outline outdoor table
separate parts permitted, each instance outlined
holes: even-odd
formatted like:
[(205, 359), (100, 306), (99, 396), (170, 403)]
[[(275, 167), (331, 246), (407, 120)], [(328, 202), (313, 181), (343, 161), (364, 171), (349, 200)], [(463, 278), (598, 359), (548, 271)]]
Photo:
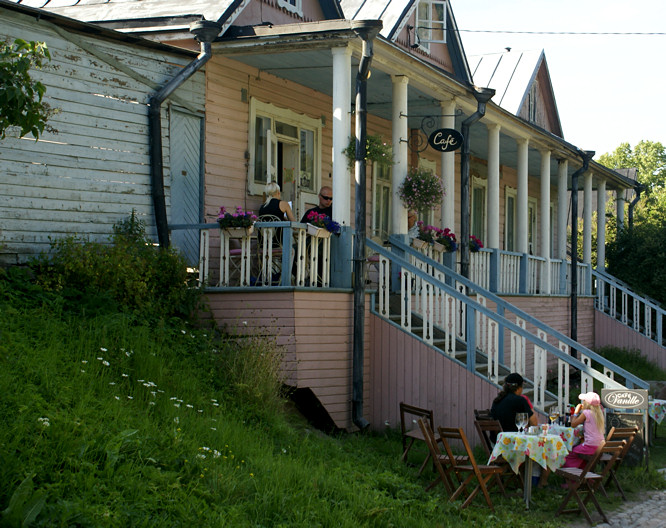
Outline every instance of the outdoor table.
[(657, 424), (660, 424), (666, 415), (666, 400), (653, 399), (648, 401), (648, 413), (649, 417), (653, 419)]
[(582, 424), (575, 428), (555, 424), (553, 425), (549, 425), (548, 434), (551, 435), (559, 435), (564, 442), (569, 452), (573, 449), (573, 447), (582, 441), (584, 432)]
[(562, 466), (569, 451), (566, 442), (557, 434), (538, 435), (513, 432), (502, 432), (498, 434), (496, 443), (489, 460), (489, 464), (501, 456), (505, 459), (515, 473), (519, 473), (519, 467), (523, 462), (527, 462), (525, 470), (524, 483), (524, 500), (528, 510), (531, 497), (533, 460), (535, 461), (544, 469), (548, 468), (552, 471)]

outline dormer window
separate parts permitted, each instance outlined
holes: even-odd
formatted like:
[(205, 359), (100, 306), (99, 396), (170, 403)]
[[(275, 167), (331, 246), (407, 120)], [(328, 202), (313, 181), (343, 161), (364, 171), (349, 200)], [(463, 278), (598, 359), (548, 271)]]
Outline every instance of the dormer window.
[(430, 52), (430, 43), (446, 43), (446, 26), (447, 4), (447, 0), (421, 0), (418, 4), (416, 14), (416, 26), (417, 44), (426, 51)]
[(301, 16), (303, 15), (302, 6), (302, 0), (278, 0), (278, 6), (286, 9), (289, 11)]

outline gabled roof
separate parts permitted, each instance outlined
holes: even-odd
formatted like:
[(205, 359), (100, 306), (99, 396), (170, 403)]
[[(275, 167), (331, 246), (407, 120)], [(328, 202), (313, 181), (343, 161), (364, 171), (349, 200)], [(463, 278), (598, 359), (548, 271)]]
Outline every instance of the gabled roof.
[(538, 76), (547, 81), (540, 86), (541, 94), (545, 99), (553, 125), (551, 132), (561, 136), (561, 126), (548, 70), (544, 51), (529, 50), (525, 51), (513, 51), (508, 48), (506, 52), (468, 57), (469, 64), (475, 84), (492, 88), (496, 90), (496, 94), (493, 98), (493, 102), (515, 115), (519, 116), (529, 95), (530, 91)]

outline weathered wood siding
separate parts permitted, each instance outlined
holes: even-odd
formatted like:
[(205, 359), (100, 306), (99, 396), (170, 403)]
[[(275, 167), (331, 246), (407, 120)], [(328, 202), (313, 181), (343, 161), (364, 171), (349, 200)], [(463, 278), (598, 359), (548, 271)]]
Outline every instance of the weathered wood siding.
[(473, 422), (475, 408), (489, 408), (498, 391), (497, 387), (405, 332), (393, 324), (373, 314), (371, 318), (371, 407), (369, 420), (374, 429), (381, 430), (387, 427), (400, 428), (399, 402), (403, 402), (434, 410), (435, 426), (463, 427), (471, 443), (476, 445), (478, 441)]
[[(286, 384), (296, 388), (310, 388), (339, 428), (352, 429), (351, 414), (351, 388), (353, 336), (353, 295), (349, 292), (303, 291), (280, 292), (276, 291), (249, 290), (244, 292), (212, 293), (207, 295), (213, 319), (221, 326), (239, 334), (271, 336), (284, 348), (284, 371)], [(366, 308), (364, 378), (369, 381), (370, 347), (369, 312)], [(364, 385), (364, 408), (369, 411), (370, 383), (366, 381)]]
[(596, 309), (594, 315), (595, 337), (595, 347), (597, 348), (609, 346), (639, 350), (642, 356), (662, 369), (666, 369), (666, 348), (663, 347), (613, 318)]
[[(100, 241), (106, 241), (114, 223), (127, 218), (134, 209), (145, 222), (150, 233), (155, 232), (149, 174), (147, 101), (150, 94), (174, 77), (180, 69), (194, 58), (193, 54), (166, 51), (73, 31), (70, 26), (65, 30), (46, 20), (39, 20), (4, 8), (0, 12), (0, 34), (11, 42), (16, 38), (46, 42), (52, 57), (43, 70), (30, 73), (47, 87), (45, 101), (59, 112), (48, 121), (57, 133), (45, 132), (37, 143), (31, 138), (19, 139), (17, 132), (0, 143), (0, 263), (15, 263), (49, 248), (49, 239), (73, 234)], [(204, 75), (201, 71), (176, 91), (175, 97), (192, 110), (202, 113), (204, 108)], [(168, 103), (163, 104), (163, 132), (166, 196), (169, 207), (169, 134)], [(150, 80), (155, 86), (148, 86), (116, 67), (113, 63), (118, 63)], [(92, 54), (96, 49), (111, 59)]]

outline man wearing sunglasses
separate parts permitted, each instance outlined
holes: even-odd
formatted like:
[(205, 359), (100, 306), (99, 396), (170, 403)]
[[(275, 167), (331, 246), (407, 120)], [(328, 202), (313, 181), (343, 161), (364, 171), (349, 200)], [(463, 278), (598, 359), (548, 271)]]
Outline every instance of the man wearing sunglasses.
[(301, 219), (301, 223), (306, 223), (306, 219), (308, 214), (312, 211), (314, 211), (319, 214), (324, 214), (332, 218), (332, 191), (331, 187), (327, 186), (323, 186), (320, 190), (318, 195), (319, 205), (315, 207), (308, 209), (303, 215)]

